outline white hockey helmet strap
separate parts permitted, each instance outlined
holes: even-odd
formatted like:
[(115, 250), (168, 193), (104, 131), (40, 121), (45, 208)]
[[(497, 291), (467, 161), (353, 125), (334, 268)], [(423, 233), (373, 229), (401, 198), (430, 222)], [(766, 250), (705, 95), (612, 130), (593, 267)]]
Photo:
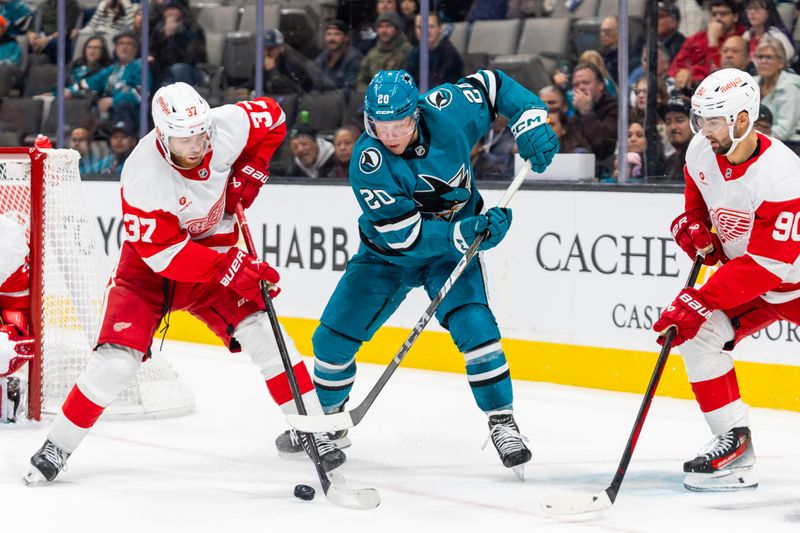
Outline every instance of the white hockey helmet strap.
[[(733, 68), (727, 68), (716, 71), (705, 78), (698, 87), (691, 99), (691, 112), (693, 116), (704, 118), (720, 117), (724, 118), (728, 125), (729, 134), (732, 144), (726, 155), (731, 155), (740, 141), (749, 135), (759, 115), (760, 97), (760, 90), (758, 85), (749, 73)], [(734, 125), (738, 114), (743, 111), (748, 113), (748, 127), (742, 136), (737, 138), (734, 134)], [(691, 120), (692, 128), (697, 133), (695, 121)]]
[(172, 164), (169, 146), (169, 137), (189, 137), (202, 133), (209, 133), (210, 140), (206, 151), (210, 151), (214, 134), (210, 107), (204, 98), (191, 86), (182, 82), (178, 82), (159, 88), (153, 97), (152, 114), (158, 141), (168, 161)]

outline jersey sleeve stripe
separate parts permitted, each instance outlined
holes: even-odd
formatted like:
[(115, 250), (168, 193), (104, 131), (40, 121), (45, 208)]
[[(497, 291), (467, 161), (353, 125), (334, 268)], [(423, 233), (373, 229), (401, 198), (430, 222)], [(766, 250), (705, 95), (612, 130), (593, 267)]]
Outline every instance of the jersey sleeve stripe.
[(782, 261), (762, 256), (757, 255), (750, 253), (745, 254), (750, 256), (758, 265), (782, 280), (786, 280), (792, 270), (794, 265), (786, 263)]
[(419, 222), (421, 218), (419, 212), (413, 212), (408, 215), (410, 216), (404, 215), (400, 220), (393, 222), (390, 220), (384, 220), (373, 224), (376, 230), (381, 233), (386, 233), (403, 229)]
[(286, 119), (285, 113), (281, 108), (281, 112), (280, 115), (274, 122), (269, 129), (272, 130), (284, 123), (285, 123)]
[(412, 229), (408, 238), (401, 242), (391, 242), (387, 241), (387, 244), (394, 250), (399, 251), (403, 251), (408, 250), (412, 248), (416, 245), (418, 239), (421, 233), (421, 220), (417, 220)]
[(142, 257), (142, 259), (154, 272), (158, 273), (167, 269), (173, 260), (189, 241), (188, 234), (183, 241), (164, 248), (154, 255), (147, 257)]

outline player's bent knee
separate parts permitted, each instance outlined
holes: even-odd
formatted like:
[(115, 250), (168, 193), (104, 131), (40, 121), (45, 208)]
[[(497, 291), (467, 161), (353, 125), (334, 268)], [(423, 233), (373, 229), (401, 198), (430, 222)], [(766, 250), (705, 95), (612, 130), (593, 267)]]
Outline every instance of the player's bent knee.
[(119, 345), (109, 344), (100, 345), (90, 359), (89, 363), (77, 382), (80, 389), (86, 397), (97, 405), (106, 406), (112, 402), (138, 370), (141, 365), (144, 354), (134, 349)]
[(454, 341), (461, 352), (465, 353), (488, 342), (497, 340), (501, 338), (500, 332), (493, 314), (486, 305), (478, 304), (468, 304), (452, 311), (446, 318), (447, 326)]
[(349, 362), (354, 356), (360, 347), (362, 343), (356, 339), (343, 335), (323, 324), (319, 324), (312, 337), (312, 343), (315, 357), (327, 363), (336, 364), (340, 365)]

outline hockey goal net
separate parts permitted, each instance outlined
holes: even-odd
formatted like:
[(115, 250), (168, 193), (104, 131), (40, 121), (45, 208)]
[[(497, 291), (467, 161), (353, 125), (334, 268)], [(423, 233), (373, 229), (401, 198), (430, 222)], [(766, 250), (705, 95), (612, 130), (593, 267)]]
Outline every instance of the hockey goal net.
[[(99, 323), (105, 288), (113, 263), (101, 250), (98, 243), (99, 228), (94, 216), (90, 217), (84, 200), (78, 166), (79, 154), (73, 150), (40, 150), (33, 148), (0, 148), (0, 213), (24, 225), (30, 242), (31, 285), (31, 327), (35, 340), (35, 358), (28, 366), (28, 418), (39, 420), (41, 413), (56, 413), (91, 356)], [(192, 412), (194, 407), (193, 392), (181, 382), (169, 363), (161, 354), (157, 353), (144, 363), (135, 377), (106, 411), (106, 416), (145, 417), (170, 416)]]

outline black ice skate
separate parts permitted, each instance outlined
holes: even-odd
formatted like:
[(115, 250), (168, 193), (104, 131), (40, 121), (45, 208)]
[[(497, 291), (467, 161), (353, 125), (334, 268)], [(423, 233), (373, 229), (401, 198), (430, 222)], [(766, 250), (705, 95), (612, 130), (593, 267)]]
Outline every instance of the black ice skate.
[(531, 460), (532, 454), (525, 444), (528, 439), (521, 435), (512, 414), (510, 412), (501, 414), (493, 414), (489, 416), (489, 425), (490, 433), (482, 447), (483, 449), (491, 438), (505, 467), (511, 468), (520, 480), (524, 480), (524, 464)]
[(688, 490), (697, 491), (731, 491), (756, 488), (758, 483), (754, 470), (755, 458), (750, 431), (748, 427), (739, 427), (731, 430), (724, 434), (715, 436), (709, 444), (699, 452), (697, 457), (684, 463), (684, 472), (688, 473), (684, 481), (684, 485)]
[[(303, 448), (296, 434), (296, 430), (287, 430), (277, 437), (275, 443), (280, 456), (290, 456), (302, 452)], [(348, 436), (348, 430), (344, 429), (335, 432), (327, 433), (328, 439), (339, 449), (345, 449), (351, 446), (351, 442)], [(344, 404), (325, 414), (337, 413), (344, 412)]]
[(65, 468), (67, 459), (71, 455), (57, 446), (48, 439), (40, 449), (32, 456), (30, 460), (32, 467), (24, 477), (23, 475), (23, 481), (28, 485), (33, 485), (44, 481), (51, 482), (55, 479), (61, 470)]
[[(316, 433), (314, 435), (323, 468), (327, 472), (331, 471), (345, 462), (346, 456), (332, 439), (328, 433)], [(275, 442), (280, 456), (294, 456), (304, 450), (310, 456), (305, 439), (300, 438), (300, 433), (293, 429), (286, 431), (277, 437)], [(344, 439), (348, 441), (346, 446), (349, 446), (349, 439)]]

